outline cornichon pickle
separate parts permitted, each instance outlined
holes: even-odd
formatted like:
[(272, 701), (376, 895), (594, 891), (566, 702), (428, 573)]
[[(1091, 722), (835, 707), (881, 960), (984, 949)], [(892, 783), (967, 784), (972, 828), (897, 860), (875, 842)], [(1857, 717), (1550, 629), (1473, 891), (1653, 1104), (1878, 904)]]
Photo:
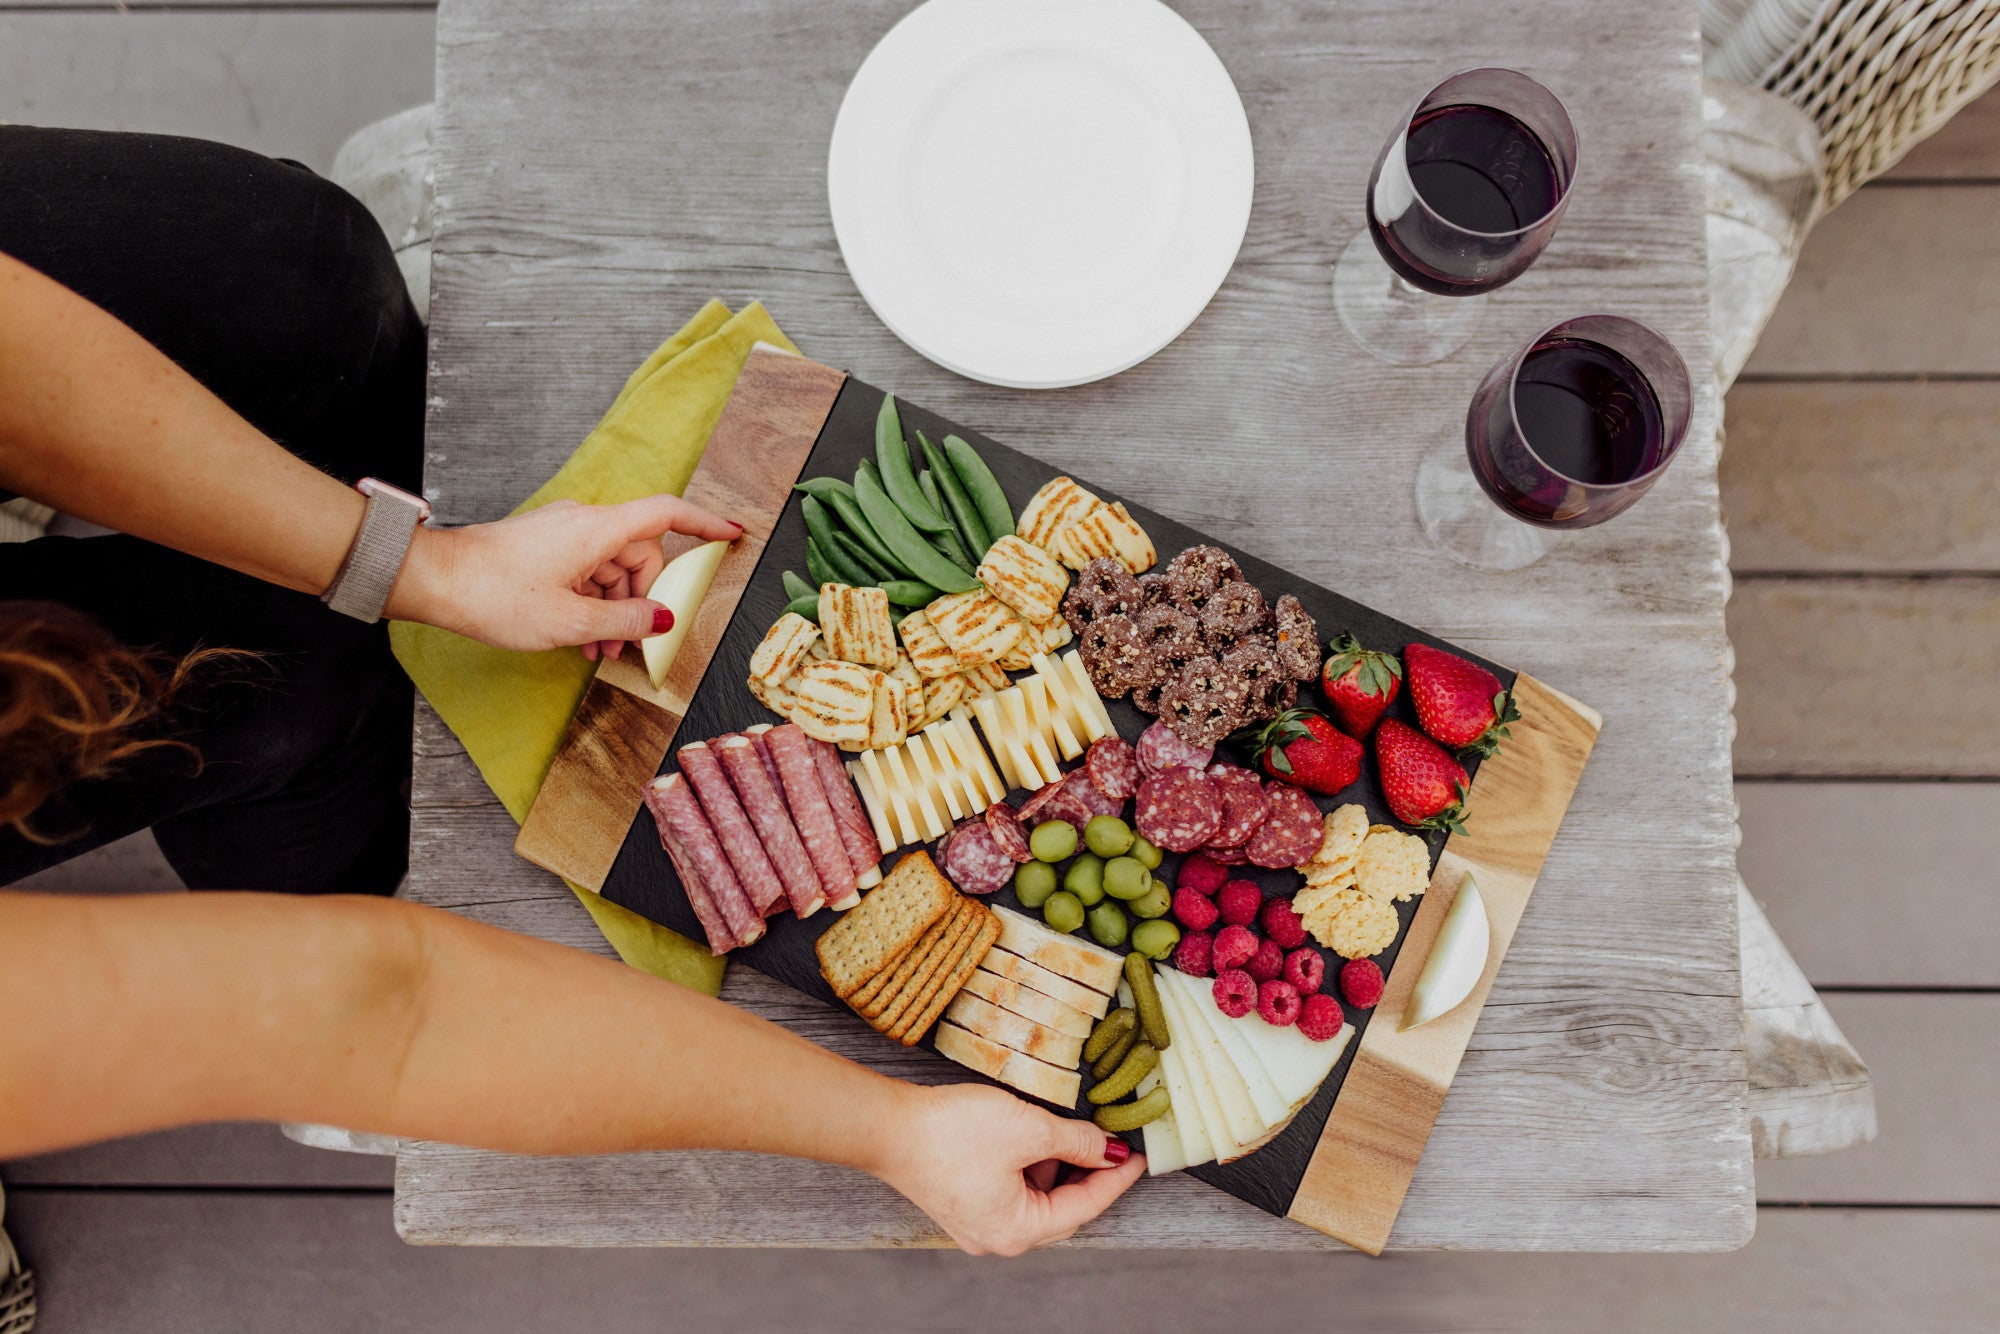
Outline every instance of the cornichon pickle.
[(1094, 1062), (1112, 1048), (1120, 1038), (1136, 1030), (1137, 1016), (1133, 1009), (1120, 1006), (1095, 1025), (1082, 1050), (1084, 1060)]
[(1107, 1078), (1123, 1061), (1139, 1038), (1139, 1030), (1135, 1024), (1111, 1048), (1098, 1058), (1092, 1067), (1092, 1078), (1100, 1080)]
[(1103, 1105), (1124, 1097), (1133, 1092), (1146, 1075), (1158, 1066), (1159, 1053), (1151, 1043), (1141, 1040), (1135, 1046), (1109, 1077), (1093, 1085), (1086, 1095), (1087, 1100), (1095, 1105)]
[(1133, 953), (1126, 956), (1123, 966), (1124, 976), (1131, 989), (1142, 1027), (1150, 1044), (1161, 1051), (1170, 1047), (1170, 1033), (1151, 967), (1151, 962), (1144, 954)]
[(1121, 1133), (1140, 1128), (1171, 1110), (1170, 1098), (1166, 1087), (1157, 1087), (1133, 1103), (1099, 1107), (1092, 1118), (1099, 1128), (1112, 1133)]

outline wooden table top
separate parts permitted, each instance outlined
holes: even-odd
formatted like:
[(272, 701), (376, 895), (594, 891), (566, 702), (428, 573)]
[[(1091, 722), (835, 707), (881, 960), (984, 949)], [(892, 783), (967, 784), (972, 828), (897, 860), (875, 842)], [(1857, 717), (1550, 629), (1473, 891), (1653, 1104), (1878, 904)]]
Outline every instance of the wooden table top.
[[(953, 376), (906, 349), (867, 310), (842, 265), (826, 210), (825, 149), (848, 78), (907, 3), (444, 0), (439, 17), (437, 208), (427, 492), (447, 522), (498, 518), (561, 464), (638, 361), (707, 298), (763, 302), (802, 349), (1338, 589), (1543, 679), (1603, 711), (1605, 729), (1441, 1115), (1390, 1243), (1397, 1248), (1715, 1250), (1742, 1244), (1755, 1218), (1738, 974), (1726, 563), (1715, 488), (1714, 398), (1704, 375), (1684, 454), (1641, 505), (1521, 573), (1467, 572), (1427, 545), (1409, 500), (1416, 460), (1462, 416), (1481, 373), (1532, 329), (1584, 310), (1633, 314), (1667, 333), (1696, 370), (1709, 365), (1696, 4), (1542, 0), (1531, 22), (1476, 0), (1357, 0), (1338, 6), (1182, 0), (1175, 5), (1214, 46), (1242, 93), (1258, 158), (1255, 203), (1239, 261), (1206, 313), (1168, 349), (1111, 381), (1047, 394), (996, 389)], [(1534, 269), (1492, 298), (1471, 347), (1431, 368), (1386, 368), (1352, 346), (1331, 308), (1330, 264), (1361, 223), (1364, 181), (1398, 108), (1453, 67), (1510, 64), (1546, 81), (1566, 101), (1582, 137), (1580, 180), (1558, 237)], [(943, 1243), (922, 1215), (872, 1180), (844, 1170), (760, 1156), (695, 1154), (540, 1161), (416, 1143), (398, 1157), (397, 1222), (409, 1240), (438, 1243), (899, 1246)], [(411, 897), (503, 926), (607, 953), (568, 890), (511, 852), (514, 827), (446, 730), (419, 710)], [(1339, 1244), (1179, 1175), (1143, 1182), (1074, 1244), (1337, 1249)], [(881, 1044), (851, 1019), (735, 968), (724, 997), (875, 1066), (922, 1080), (952, 1077), (935, 1057)]]

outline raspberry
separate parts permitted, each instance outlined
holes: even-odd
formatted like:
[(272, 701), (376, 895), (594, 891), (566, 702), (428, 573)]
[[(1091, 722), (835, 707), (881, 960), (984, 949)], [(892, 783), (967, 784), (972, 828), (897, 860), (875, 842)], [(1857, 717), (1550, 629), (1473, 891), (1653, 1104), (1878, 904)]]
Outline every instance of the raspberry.
[(1229, 925), (1224, 927), (1215, 935), (1212, 953), (1214, 966), (1219, 971), (1239, 968), (1256, 954), (1259, 944), (1257, 937), (1246, 927), (1239, 925)]
[(1212, 993), (1217, 1008), (1225, 1015), (1232, 1018), (1241, 1018), (1250, 1013), (1259, 996), (1257, 984), (1247, 973), (1237, 969), (1229, 969), (1218, 973), (1213, 984)]
[(1212, 900), (1191, 888), (1184, 885), (1173, 894), (1172, 905), (1175, 918), (1185, 927), (1193, 931), (1206, 931), (1215, 924), (1218, 916), (1218, 909)]
[(1296, 949), (1304, 944), (1307, 938), (1307, 931), (1301, 918), (1286, 899), (1274, 898), (1263, 904), (1260, 915), (1260, 921), (1266, 935), (1288, 951)]
[(1241, 967), (1260, 983), (1268, 982), (1279, 977), (1283, 969), (1284, 951), (1274, 940), (1261, 940), (1256, 953)]
[(1177, 881), (1178, 886), (1205, 895), (1213, 895), (1228, 878), (1227, 869), (1203, 853), (1196, 852), (1185, 859), (1180, 869)]
[(1344, 1025), (1344, 1017), (1339, 1001), (1329, 994), (1315, 993), (1304, 998), (1298, 1024), (1301, 1034), (1314, 1041), (1329, 1041), (1338, 1035)]
[(1340, 973), (1340, 989), (1347, 1002), (1358, 1009), (1370, 1009), (1378, 1003), (1384, 991), (1384, 978), (1380, 968), (1372, 959), (1354, 959), (1345, 964)]
[(1195, 977), (1206, 977), (1211, 973), (1213, 937), (1205, 931), (1196, 931), (1184, 936), (1177, 947), (1173, 960), (1174, 966), (1185, 974)]
[(1319, 992), (1324, 980), (1325, 963), (1318, 951), (1309, 947), (1302, 947), (1289, 952), (1285, 957), (1282, 976), (1304, 995), (1308, 995)]
[(1215, 898), (1223, 921), (1232, 925), (1248, 926), (1256, 920), (1263, 901), (1261, 888), (1253, 882), (1245, 880), (1231, 880), (1222, 886)]
[(1282, 980), (1270, 980), (1262, 983), (1258, 990), (1257, 999), (1258, 1014), (1267, 1022), (1278, 1027), (1290, 1026), (1300, 1018), (1302, 1003), (1297, 989), (1291, 984)]

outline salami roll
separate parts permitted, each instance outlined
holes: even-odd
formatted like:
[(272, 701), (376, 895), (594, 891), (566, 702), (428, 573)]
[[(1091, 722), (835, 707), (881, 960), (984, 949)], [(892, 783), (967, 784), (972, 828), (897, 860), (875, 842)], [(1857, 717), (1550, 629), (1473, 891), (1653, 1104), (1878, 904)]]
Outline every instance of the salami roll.
[(877, 868), (882, 854), (872, 825), (836, 748), (829, 743), (808, 737), (823, 789), (833, 811), (849, 861), (858, 881)]
[(1245, 848), (1239, 846), (1235, 847), (1206, 847), (1201, 851), (1218, 865), (1229, 866), (1246, 864), (1249, 859)]
[(1256, 774), (1239, 766), (1218, 762), (1209, 766), (1207, 772), (1223, 800), (1222, 823), (1209, 842), (1220, 847), (1239, 848), (1246, 844), (1254, 832), (1265, 823), (1270, 809), (1263, 784)]
[(1018, 864), (1034, 860), (1027, 835), (1021, 824), (1018, 811), (1009, 803), (1003, 799), (993, 803), (984, 814), (984, 820), (997, 845)]
[(740, 883), (755, 908), (765, 918), (789, 906), (785, 889), (750, 819), (738, 799), (715, 751), (702, 741), (683, 747), (677, 755), (682, 771)]
[(740, 735), (724, 738), (716, 749), (725, 772), (757, 834), (796, 915), (803, 919), (816, 911), (828, 901), (814, 865), (796, 830), (780, 786), (773, 781), (751, 738)]
[(1155, 774), (1179, 765), (1201, 770), (1209, 764), (1213, 756), (1213, 747), (1193, 745), (1182, 739), (1165, 722), (1155, 722), (1147, 727), (1140, 737), (1135, 749), (1137, 759), (1142, 776)]
[(1109, 796), (1098, 789), (1089, 776), (1085, 767), (1079, 767), (1066, 775), (1063, 781), (1067, 794), (1092, 815), (1120, 815), (1124, 808), (1123, 800)]
[(766, 927), (737, 879), (725, 853), (682, 774), (671, 774), (654, 780), (644, 790), (645, 803), (654, 816), (665, 847), (715, 956), (761, 938)]
[(794, 724), (786, 724), (765, 732), (766, 748), (773, 758), (793, 823), (812, 862), (827, 900), (836, 906), (853, 895), (858, 880), (813, 758), (812, 740)]
[(1005, 886), (1012, 877), (1016, 863), (998, 844), (984, 819), (968, 819), (955, 826), (941, 852), (944, 873), (968, 894), (988, 895)]
[(1136, 793), (1141, 774), (1136, 751), (1131, 744), (1116, 736), (1106, 736), (1092, 742), (1086, 753), (1085, 769), (1091, 782), (1103, 795), (1123, 801), (1132, 798)]
[(1264, 790), (1270, 813), (1245, 846), (1249, 861), (1254, 865), (1272, 869), (1293, 867), (1311, 858), (1318, 849), (1323, 833), (1323, 823), (1317, 806), (1304, 791), (1288, 785), (1271, 782)]
[(1223, 804), (1213, 782), (1201, 770), (1179, 765), (1143, 778), (1137, 794), (1135, 820), (1139, 832), (1155, 845), (1170, 852), (1185, 853), (1202, 847), (1221, 824)]
[(758, 724), (744, 730), (742, 734), (752, 741), (773, 785), (782, 795), (786, 795), (781, 776), (768, 743), (768, 734), (774, 727), (770, 724)]

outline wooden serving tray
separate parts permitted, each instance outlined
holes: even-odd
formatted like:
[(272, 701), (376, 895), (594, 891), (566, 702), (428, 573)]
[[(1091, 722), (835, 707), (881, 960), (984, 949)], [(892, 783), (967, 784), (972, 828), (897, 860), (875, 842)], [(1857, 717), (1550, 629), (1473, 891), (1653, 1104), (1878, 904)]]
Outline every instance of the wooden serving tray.
[[(1482, 662), (1513, 690), (1522, 716), (1495, 757), (1472, 765), (1469, 835), (1453, 835), (1435, 854), (1430, 892), (1399, 907), (1405, 930), (1377, 959), (1389, 976), (1385, 998), (1373, 1012), (1348, 1012), (1360, 1032), (1313, 1101), (1267, 1145), (1235, 1163), (1194, 1168), (1192, 1174), (1275, 1215), (1296, 1219), (1373, 1254), (1383, 1247), (1490, 986), (1594, 741), (1600, 720), (1590, 709), (1543, 685), (1219, 542), (1269, 598), (1292, 592), (1315, 618), (1323, 640), (1347, 629), (1371, 646), (1395, 650), (1419, 640)], [(696, 940), (702, 931), (637, 796), (640, 785), (672, 764), (668, 754), (679, 729), (692, 741), (775, 720), (747, 692), (748, 658), (786, 603), (779, 572), (804, 569), (804, 520), (785, 494), (799, 475), (851, 476), (860, 458), (871, 457), (881, 391), (809, 361), (759, 352), (748, 365), (695, 479), (755, 476), (735, 487), (733, 503), (759, 503), (765, 527), (728, 559), (664, 690), (655, 697), (636, 665), (604, 665), (516, 845), (534, 860)], [(1475, 869), (1493, 931), (1486, 973), (1470, 998), (1453, 1012), (1406, 1034), (1396, 1027), (1459, 882)], [(840, 1005), (819, 974), (812, 945), (836, 917), (825, 911), (805, 921), (781, 914), (763, 939), (731, 956), (831, 1005)], [(906, 430), (967, 438), (989, 463), (1017, 511), (1057, 469), (899, 399)], [(1185, 547), (1214, 540), (1080, 477), (1076, 480), (1107, 500), (1122, 499), (1165, 559)], [(1371, 758), (1360, 782), (1320, 807), (1359, 801), (1374, 822), (1392, 823)], [(1106, 702), (1119, 734), (1133, 739), (1151, 720), (1123, 699)], [(1237, 867), (1271, 892), (1295, 890), (1297, 873)], [(1018, 909), (1009, 889), (992, 900)], [(734, 450), (753, 453), (751, 463), (725, 457)], [(1395, 711), (1414, 722), (1406, 697)], [(749, 511), (724, 510), (751, 526)], [(1329, 955), (1329, 983), (1341, 960)]]

